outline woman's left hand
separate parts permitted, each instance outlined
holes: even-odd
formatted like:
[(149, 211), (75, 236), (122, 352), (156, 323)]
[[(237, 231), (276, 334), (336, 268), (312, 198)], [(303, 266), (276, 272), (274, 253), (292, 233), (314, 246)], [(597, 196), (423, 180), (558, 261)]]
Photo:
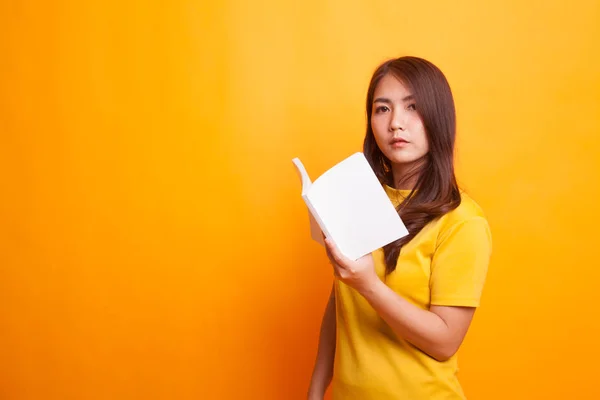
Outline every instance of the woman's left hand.
[(337, 278), (360, 293), (369, 288), (380, 280), (375, 271), (373, 258), (370, 253), (354, 261), (344, 256), (330, 239), (325, 238), (326, 249), (328, 257), (334, 269), (334, 273)]

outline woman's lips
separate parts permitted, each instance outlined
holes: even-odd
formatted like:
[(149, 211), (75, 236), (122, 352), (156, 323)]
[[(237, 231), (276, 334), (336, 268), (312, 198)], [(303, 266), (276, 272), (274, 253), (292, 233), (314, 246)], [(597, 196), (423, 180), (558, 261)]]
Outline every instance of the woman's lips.
[(405, 146), (410, 143), (406, 140), (402, 138), (396, 138), (391, 141), (391, 146), (394, 148), (398, 148), (405, 147)]

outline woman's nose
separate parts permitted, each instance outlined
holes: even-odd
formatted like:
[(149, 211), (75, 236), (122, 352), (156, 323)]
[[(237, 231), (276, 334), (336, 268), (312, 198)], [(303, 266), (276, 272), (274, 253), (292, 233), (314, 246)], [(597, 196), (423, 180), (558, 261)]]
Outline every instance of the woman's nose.
[(390, 127), (391, 131), (400, 130), (404, 130), (405, 126), (405, 121), (402, 112), (397, 111), (393, 113), (392, 118), (390, 125)]

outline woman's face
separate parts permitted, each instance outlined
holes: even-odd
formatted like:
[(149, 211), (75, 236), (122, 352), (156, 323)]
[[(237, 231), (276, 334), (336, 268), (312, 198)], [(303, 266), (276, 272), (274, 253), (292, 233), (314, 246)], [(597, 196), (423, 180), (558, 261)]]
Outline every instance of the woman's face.
[(387, 74), (380, 80), (375, 89), (373, 99), (371, 121), (371, 126), (376, 143), (382, 152), (391, 162), (393, 167), (407, 167), (419, 160), (429, 152), (429, 146), (426, 133), (421, 119), (416, 109), (416, 105), (411, 93), (404, 84), (391, 74)]

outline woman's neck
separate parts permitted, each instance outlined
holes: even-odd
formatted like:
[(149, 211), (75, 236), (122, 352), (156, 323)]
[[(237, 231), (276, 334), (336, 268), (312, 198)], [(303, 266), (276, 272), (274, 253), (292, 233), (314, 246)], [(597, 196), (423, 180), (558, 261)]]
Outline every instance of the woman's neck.
[(420, 165), (414, 165), (394, 164), (392, 166), (393, 188), (400, 190), (413, 190), (417, 183), (419, 177), (419, 173)]

